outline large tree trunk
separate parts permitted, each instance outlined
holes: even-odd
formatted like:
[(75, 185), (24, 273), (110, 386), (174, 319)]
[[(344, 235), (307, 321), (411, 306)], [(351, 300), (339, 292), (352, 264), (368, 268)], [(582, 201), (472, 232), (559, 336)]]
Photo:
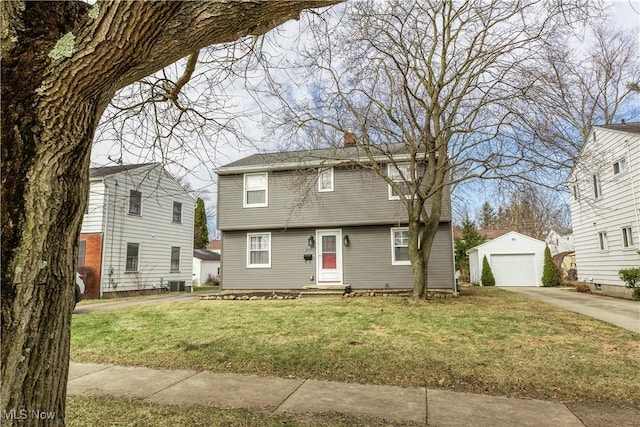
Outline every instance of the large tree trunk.
[[(336, 1), (256, 1), (241, 2), (164, 2), (98, 3), (93, 7), (81, 2), (3, 2), (0, 6), (2, 21), (2, 217), (2, 273), (1, 304), (2, 311), (1, 388), (0, 397), (3, 425), (64, 425), (76, 247), (88, 191), (88, 174), (91, 144), (101, 115), (115, 91), (207, 45), (235, 40), (247, 34), (261, 34), (289, 19), (294, 18), (305, 8), (325, 6)], [(54, 419), (40, 420), (38, 414)], [(67, 39), (66, 47), (58, 42)]]

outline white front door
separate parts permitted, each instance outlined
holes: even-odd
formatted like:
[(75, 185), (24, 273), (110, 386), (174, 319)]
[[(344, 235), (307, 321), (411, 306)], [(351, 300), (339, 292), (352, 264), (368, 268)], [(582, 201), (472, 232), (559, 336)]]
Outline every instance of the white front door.
[(317, 252), (317, 284), (342, 284), (342, 230), (323, 230), (316, 232)]

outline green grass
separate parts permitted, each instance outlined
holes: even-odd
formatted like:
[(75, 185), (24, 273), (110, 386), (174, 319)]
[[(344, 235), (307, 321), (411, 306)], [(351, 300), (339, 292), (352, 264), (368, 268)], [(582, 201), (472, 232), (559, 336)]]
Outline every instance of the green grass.
[(199, 301), (160, 303), (73, 317), (71, 360), (79, 362), (96, 362), (166, 368), (203, 370), (406, 386), (415, 386), (520, 397), (589, 403), (595, 402), (639, 405), (636, 396), (640, 395), (640, 335), (500, 289), (465, 288), (461, 298), (423, 302), (397, 297), (268, 301)]

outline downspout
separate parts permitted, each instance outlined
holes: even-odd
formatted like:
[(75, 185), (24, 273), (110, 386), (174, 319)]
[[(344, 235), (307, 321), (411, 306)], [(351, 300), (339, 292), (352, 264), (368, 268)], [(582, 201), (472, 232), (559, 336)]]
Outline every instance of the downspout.
[[(631, 180), (631, 185), (633, 197), (634, 205), (634, 210), (636, 221), (636, 230), (638, 230), (638, 234), (640, 238), (640, 224), (638, 198), (636, 191), (634, 178), (633, 171), (631, 168), (632, 163), (631, 161), (629, 143), (628, 138), (625, 142), (625, 146), (627, 151), (627, 155), (629, 172)], [(640, 254), (640, 241), (636, 243), (636, 251)]]
[(102, 182), (105, 189), (105, 198), (103, 202), (103, 232), (101, 268), (100, 299), (103, 299), (103, 294), (105, 278), (105, 269), (106, 247), (108, 224), (108, 213), (109, 199), (110, 193), (109, 188), (106, 183), (103, 177)]

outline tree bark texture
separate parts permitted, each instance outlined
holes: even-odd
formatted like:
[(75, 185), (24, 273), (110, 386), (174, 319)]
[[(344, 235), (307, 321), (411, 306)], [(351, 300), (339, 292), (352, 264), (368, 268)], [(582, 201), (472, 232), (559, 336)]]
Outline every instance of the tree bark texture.
[[(0, 5), (2, 61), (2, 274), (1, 303), (2, 313), (1, 386), (0, 399), (4, 425), (64, 425), (76, 247), (87, 197), (90, 150), (96, 127), (104, 110), (117, 90), (207, 45), (233, 41), (247, 35), (259, 35), (298, 15), (303, 9), (330, 5), (336, 1), (256, 1), (234, 2), (98, 2), (92, 6), (82, 2), (4, 2)], [(46, 421), (35, 418), (33, 412), (55, 414), (55, 419)], [(20, 411), (27, 411), (27, 419), (20, 420)]]

